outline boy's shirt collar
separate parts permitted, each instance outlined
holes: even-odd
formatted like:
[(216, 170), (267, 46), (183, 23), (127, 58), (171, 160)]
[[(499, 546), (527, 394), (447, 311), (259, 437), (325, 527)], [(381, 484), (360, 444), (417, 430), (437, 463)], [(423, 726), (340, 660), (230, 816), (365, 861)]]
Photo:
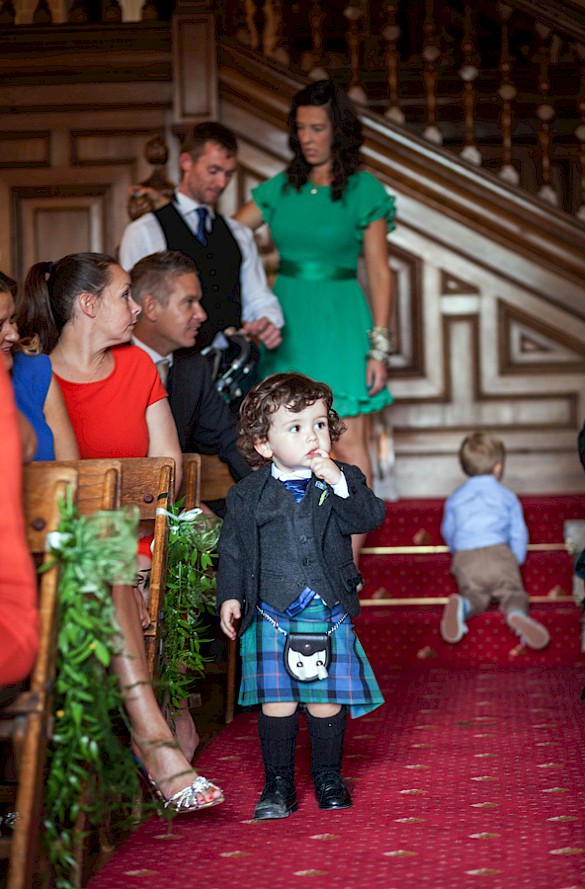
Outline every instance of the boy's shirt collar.
[(278, 469), (273, 462), (271, 465), (271, 473), (273, 478), (280, 481), (286, 481), (296, 479), (306, 479), (311, 477), (312, 473), (309, 468), (300, 468), (294, 471), (286, 471)]

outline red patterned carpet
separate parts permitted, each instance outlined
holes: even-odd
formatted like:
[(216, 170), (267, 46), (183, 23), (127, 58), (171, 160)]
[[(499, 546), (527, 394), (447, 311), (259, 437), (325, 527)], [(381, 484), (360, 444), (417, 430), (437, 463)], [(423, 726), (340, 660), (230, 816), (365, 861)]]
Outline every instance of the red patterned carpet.
[[(530, 554), (524, 574), (530, 594), (549, 598), (534, 605), (532, 613), (549, 627), (553, 641), (543, 653), (523, 649), (495, 610), (475, 618), (466, 637), (456, 647), (444, 644), (438, 633), (442, 604), (415, 604), (416, 598), (439, 598), (449, 593), (448, 558), (368, 556), (362, 566), (369, 580), (364, 594), (375, 599), (364, 607), (356, 627), (386, 696), (386, 704), (368, 717), (348, 722), (344, 774), (354, 787), (354, 808), (340, 812), (322, 812), (316, 807), (309, 776), (308, 737), (303, 723), (296, 758), (300, 810), (281, 822), (255, 822), (250, 818), (263, 784), (255, 713), (240, 713), (196, 763), (201, 772), (224, 788), (227, 802), (217, 808), (175, 819), (168, 836), (164, 821), (152, 817), (127, 842), (89, 885), (89, 889), (167, 889), (176, 887), (266, 889), (317, 886), (340, 889), (585, 889), (585, 702), (580, 699), (585, 683), (585, 662), (580, 643), (580, 613), (576, 605), (547, 594), (556, 584), (570, 594), (573, 563), (563, 550)], [(410, 545), (421, 530), (427, 542), (439, 545), (440, 500), (390, 504), (383, 528), (368, 540), (368, 546)], [(525, 498), (525, 510), (533, 542), (561, 543), (565, 518), (585, 518), (585, 498)], [(408, 605), (374, 604), (379, 584), (389, 597), (414, 600)]]
[(306, 729), (300, 731), (297, 765), (300, 810), (281, 822), (255, 822), (249, 819), (263, 782), (253, 714), (240, 714), (200, 759), (198, 768), (225, 789), (227, 799), (223, 806), (175, 819), (169, 839), (163, 821), (153, 817), (141, 827), (90, 885), (90, 889), (166, 889), (177, 886), (216, 889), (237, 885), (246, 889), (289, 889), (294, 886), (326, 886), (336, 889), (367, 887), (411, 889), (584, 889), (585, 881), (585, 703), (578, 699), (585, 680), (585, 666), (574, 667), (448, 670), (434, 667), (405, 671), (389, 669), (379, 675), (388, 701), (382, 709), (349, 724), (344, 772), (354, 785), (354, 808), (338, 813), (318, 811), (309, 781)]

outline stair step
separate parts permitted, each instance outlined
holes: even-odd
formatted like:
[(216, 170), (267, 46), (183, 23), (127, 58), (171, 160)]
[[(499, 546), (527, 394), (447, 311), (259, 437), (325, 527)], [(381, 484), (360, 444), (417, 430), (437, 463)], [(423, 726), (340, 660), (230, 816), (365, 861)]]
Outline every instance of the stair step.
[[(386, 516), (380, 528), (369, 534), (366, 541), (366, 547), (385, 546), (406, 546), (415, 544), (444, 545), (440, 531), (445, 499), (417, 499), (400, 500), (387, 503)], [(564, 522), (570, 520), (585, 520), (585, 495), (555, 495), (537, 496), (520, 496), (531, 544), (546, 543), (562, 545), (564, 541)]]
[[(450, 573), (451, 557), (448, 553), (420, 554), (371, 555), (366, 553), (360, 557), (360, 570), (366, 580), (361, 595), (363, 599), (385, 597), (396, 598), (445, 597), (458, 590)], [(561, 594), (571, 596), (573, 585), (573, 559), (564, 549), (548, 552), (529, 552), (521, 571), (526, 590), (530, 596), (558, 598)]]
[(389, 666), (404, 667), (427, 662), (432, 666), (466, 667), (472, 665), (505, 665), (522, 668), (529, 666), (560, 665), (572, 665), (585, 662), (585, 655), (581, 650), (581, 612), (575, 605), (539, 604), (531, 607), (531, 616), (546, 626), (551, 635), (551, 641), (545, 650), (535, 651), (524, 648), (505, 623), (503, 615), (495, 608), (469, 621), (469, 631), (458, 644), (452, 645), (444, 642), (440, 635), (441, 606), (389, 606), (371, 603), (363, 608), (356, 622), (356, 630), (375, 672)]

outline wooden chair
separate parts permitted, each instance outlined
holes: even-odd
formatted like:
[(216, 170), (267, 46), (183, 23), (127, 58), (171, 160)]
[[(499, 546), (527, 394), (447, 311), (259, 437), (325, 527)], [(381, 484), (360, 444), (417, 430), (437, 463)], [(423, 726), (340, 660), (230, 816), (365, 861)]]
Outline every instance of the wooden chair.
[[(225, 497), (229, 488), (234, 482), (225, 463), (215, 456), (194, 454), (183, 454), (183, 479), (178, 498), (185, 497), (185, 509), (191, 509), (199, 505), (201, 501), (221, 499)], [(222, 661), (209, 663), (206, 668), (206, 676), (218, 674), (224, 675), (226, 684), (224, 718), (227, 725), (233, 720), (235, 708), (238, 648), (238, 641), (228, 640), (220, 631), (217, 638), (225, 646), (225, 657)]]
[(182, 474), (182, 483), (176, 498), (178, 500), (185, 498), (184, 503), (184, 509), (190, 510), (199, 506), (201, 499), (201, 471), (202, 455), (195, 453), (183, 453)]
[(150, 675), (153, 680), (158, 672), (158, 664), (161, 653), (160, 627), (164, 602), (164, 593), (166, 585), (166, 566), (168, 539), (168, 529), (167, 516), (160, 510), (167, 510), (174, 501), (175, 465), (173, 458), (160, 457), (122, 459), (121, 495), (120, 500), (121, 505), (135, 505), (138, 509), (141, 522), (151, 525), (154, 538), (150, 579), (150, 594), (148, 607), (151, 624), (144, 632), (147, 661)]
[[(39, 584), (40, 650), (27, 690), (20, 693), (15, 700), (0, 711), (0, 738), (12, 743), (17, 777), (14, 799), (9, 801), (18, 815), (12, 837), (0, 837), (0, 858), (9, 857), (7, 889), (30, 889), (37, 859), (36, 846), (41, 816), (43, 776), (47, 745), (52, 731), (53, 686), (55, 677), (59, 608), (58, 594), (59, 566), (58, 562), (41, 576)], [(75, 500), (78, 476), (74, 469), (57, 464), (32, 464), (25, 467), (23, 477), (25, 523), (28, 545), (32, 555), (44, 563), (52, 559), (46, 548), (46, 535), (57, 528), (60, 514), (59, 505), (69, 489)]]
[(77, 504), (80, 514), (89, 514), (99, 509), (110, 509), (128, 505), (137, 506), (140, 521), (154, 537), (150, 583), (149, 613), (152, 624), (144, 632), (147, 661), (150, 677), (154, 679), (158, 671), (158, 659), (160, 655), (160, 621), (163, 605), (166, 576), (166, 554), (168, 535), (166, 516), (156, 510), (167, 509), (173, 501), (174, 493), (175, 463), (171, 457), (149, 457), (143, 458), (102, 459), (74, 461), (63, 461), (59, 464), (77, 468), (79, 479)]
[(229, 471), (227, 464), (215, 455), (199, 455), (201, 463), (201, 482), (200, 499), (204, 502), (217, 500), (226, 498), (229, 488), (235, 483)]

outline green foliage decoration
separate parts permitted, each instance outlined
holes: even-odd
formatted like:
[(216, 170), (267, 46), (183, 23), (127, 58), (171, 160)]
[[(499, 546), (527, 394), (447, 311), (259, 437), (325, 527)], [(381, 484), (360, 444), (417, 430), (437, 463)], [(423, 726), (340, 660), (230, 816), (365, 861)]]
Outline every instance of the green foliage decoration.
[(130, 753), (115, 730), (116, 721), (125, 718), (117, 676), (109, 670), (112, 657), (121, 652), (121, 641), (110, 589), (112, 583), (134, 584), (136, 574), (136, 546), (138, 519), (136, 511), (117, 510), (80, 517), (69, 497), (62, 505), (60, 526), (56, 535), (51, 535), (49, 547), (61, 564), (59, 588), (60, 606), (57, 672), (55, 690), (55, 726), (48, 752), (48, 773), (45, 795), (44, 840), (57, 889), (72, 889), (77, 857), (86, 826), (103, 824), (114, 807), (117, 814), (130, 816), (138, 791), (138, 780)]
[(205, 638), (211, 623), (209, 615), (215, 613), (216, 587), (214, 568), (221, 521), (197, 509), (184, 511), (181, 500), (168, 511), (169, 534), (162, 637), (163, 641), (163, 653), (159, 678), (160, 687), (159, 698), (161, 704), (173, 717), (192, 692), (194, 682), (203, 671), (205, 660), (201, 652), (201, 644), (209, 640)]

